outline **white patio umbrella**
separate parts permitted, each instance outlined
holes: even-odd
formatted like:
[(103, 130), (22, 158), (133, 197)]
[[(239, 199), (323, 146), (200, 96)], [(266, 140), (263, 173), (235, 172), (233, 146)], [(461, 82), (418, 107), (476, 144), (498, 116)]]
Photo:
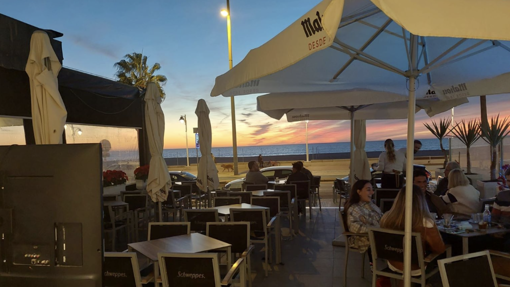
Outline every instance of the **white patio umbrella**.
[[(372, 89), (409, 94), (408, 142), (414, 142), (414, 115), (416, 96), (435, 95), (437, 90), (454, 98), (494, 93), (494, 88), (487, 84), (500, 77), (508, 79), (510, 67), (510, 35), (507, 30), (510, 25), (510, 18), (506, 15), (510, 9), (510, 2), (504, 0), (482, 1), (442, 1), (436, 0), (424, 2), (399, 0), (351, 0), (334, 0), (325, 0), (278, 35), (262, 46), (250, 52), (244, 60), (228, 72), (216, 79), (216, 84), (211, 93), (212, 96), (222, 95), (229, 96), (253, 93), (278, 92), (336, 90), (364, 87)], [(406, 208), (406, 234), (404, 275), (406, 286), (410, 285), (411, 208)], [(406, 206), (412, 207), (412, 185), (407, 185)], [(480, 83), (475, 92), (471, 91), (466, 83)], [(412, 171), (412, 161), (407, 161), (407, 170)], [(407, 158), (412, 158), (412, 149), (407, 149)], [(338, 15), (342, 15), (342, 22), (336, 21)], [(496, 92), (510, 92), (509, 88)]]
[(61, 144), (63, 131), (67, 116), (67, 112), (58, 89), (58, 81), (57, 77), (61, 67), (61, 65), (52, 47), (48, 35), (43, 31), (35, 31), (32, 35), (31, 39), (29, 56), (25, 70), (28, 75), (30, 80), (32, 117), (35, 140), (36, 144)]
[(147, 87), (146, 93), (144, 98), (145, 102), (145, 118), (149, 148), (151, 156), (149, 172), (146, 189), (152, 200), (159, 203), (159, 220), (162, 221), (162, 212), (161, 203), (167, 199), (169, 190), (171, 186), (171, 181), (166, 163), (163, 157), (165, 123), (164, 114), (160, 104), (162, 100), (158, 89), (155, 83), (149, 83)]
[(203, 191), (208, 194), (209, 204), (211, 206), (211, 194), (209, 188), (213, 190), (219, 188), (219, 182), (218, 171), (212, 157), (211, 149), (212, 147), (212, 131), (209, 117), (210, 111), (204, 99), (199, 99), (195, 113), (198, 118), (198, 130), (200, 147), (201, 157), (198, 166), (197, 186)]
[(353, 159), (350, 165), (351, 173), (359, 179), (371, 180), (372, 176), (371, 177), (370, 166), (368, 160), (367, 154), (365, 150), (366, 136), (366, 120), (354, 120), (354, 143), (355, 149)]

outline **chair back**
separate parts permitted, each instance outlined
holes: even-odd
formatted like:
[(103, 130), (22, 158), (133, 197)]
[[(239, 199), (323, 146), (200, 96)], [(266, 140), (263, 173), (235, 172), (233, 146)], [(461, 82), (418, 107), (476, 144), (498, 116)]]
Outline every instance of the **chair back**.
[(375, 204), (379, 207), (381, 207), (381, 200), (384, 199), (395, 199), (399, 191), (399, 189), (384, 189), (380, 188), (382, 189), (376, 189), (375, 192)]
[(153, 240), (181, 235), (190, 234), (190, 222), (150, 222), (148, 229), (148, 240)]
[(206, 235), (221, 241), (231, 244), (231, 253), (242, 253), (247, 250), (250, 245), (250, 226), (249, 222), (207, 222), (207, 228)]
[(310, 181), (292, 181), (291, 184), (295, 184), (296, 186), (297, 194), (297, 198), (300, 199), (308, 199), (310, 194)]
[(243, 222), (250, 222), (250, 232), (263, 232), (267, 234), (267, 230), (266, 226), (268, 221), (266, 215), (266, 209), (258, 208), (243, 209), (239, 208), (230, 208), (230, 215), (231, 221), (236, 222), (242, 221)]
[(265, 190), (267, 189), (267, 184), (245, 184), (245, 190), (248, 191)]
[(179, 286), (187, 287), (185, 286), (221, 287), (218, 254), (216, 253), (197, 253), (193, 254), (179, 253), (158, 253), (158, 261), (160, 265), (162, 283), (164, 287)]
[[(369, 231), (370, 244), (372, 251), (373, 261), (380, 259), (400, 262), (404, 262), (404, 231), (379, 228), (370, 228)], [(421, 237), (420, 233), (412, 232), (412, 241), (411, 252), (412, 254), (411, 263), (416, 265), (421, 268), (423, 264), (423, 251)]]
[(219, 190), (215, 191), (216, 193), (216, 197), (228, 197), (229, 195), (229, 191), (227, 190)]
[(320, 186), (321, 176), (313, 176), (313, 187), (315, 188), (319, 188)]
[(439, 269), (443, 285), (443, 287), (460, 287), (491, 286), (498, 287), (488, 249), (484, 251), (462, 255), (439, 260), (438, 261)]
[(344, 231), (345, 232), (349, 232), (349, 230), (347, 222), (347, 211), (345, 210), (339, 212), (340, 216), (340, 221), (342, 228)]
[(103, 222), (106, 223), (112, 223), (112, 222), (115, 217), (113, 210), (111, 207), (112, 206), (103, 206)]
[(186, 222), (190, 222), (191, 226), (191, 231), (198, 232), (204, 234), (206, 233), (206, 222), (218, 222), (219, 220), (218, 214), (218, 210), (214, 209), (185, 209), (184, 212), (184, 217)]
[(280, 213), (280, 197), (276, 196), (266, 196), (262, 197), (253, 197), (252, 200), (251, 204), (264, 207), (268, 207), (269, 209), (269, 218), (272, 218)]
[(231, 196), (233, 197), (215, 197), (214, 200), (214, 207), (221, 206), (236, 204), (241, 204), (241, 197), (239, 196), (235, 197)]
[(234, 197), (241, 197), (241, 203), (243, 203), (250, 204), (252, 196), (252, 192), (248, 191), (244, 192), (231, 192), (230, 191), (229, 196)]
[(103, 195), (103, 201), (115, 201), (117, 200), (117, 196), (115, 195)]
[(481, 207), (480, 212), (483, 212), (485, 209), (485, 204), (489, 204), (492, 208), (492, 206), (495, 202), (496, 201), (496, 197), (493, 197), (489, 198), (481, 199), (480, 202)]
[(296, 198), (297, 196), (297, 186), (294, 184), (284, 184), (282, 185), (275, 185), (274, 189), (277, 190), (285, 191), (289, 191), (291, 199)]
[(103, 273), (103, 286), (114, 287), (142, 287), (140, 274), (137, 257), (135, 252), (104, 252)]
[(197, 185), (195, 181), (191, 181), (189, 182), (182, 182), (182, 186), (190, 186), (191, 188), (191, 192), (192, 194), (196, 194), (200, 195), (202, 192), (198, 186)]
[(123, 197), (123, 201), (129, 204), (129, 210), (135, 210), (142, 209), (147, 207), (147, 201), (148, 195), (142, 194), (124, 194)]
[(285, 211), (290, 210), (290, 201), (291, 203), (290, 195), (290, 191), (266, 191), (262, 194), (264, 194), (264, 197), (269, 196), (276, 196), (280, 198), (280, 210), (281, 210)]
[(390, 210), (394, 203), (395, 199), (381, 199), (380, 208), (382, 213), (384, 213)]
[(181, 197), (183, 197), (187, 195), (191, 196), (192, 192), (192, 185), (190, 184), (183, 184), (179, 185), (175, 185), (174, 184), (173, 189), (181, 191)]

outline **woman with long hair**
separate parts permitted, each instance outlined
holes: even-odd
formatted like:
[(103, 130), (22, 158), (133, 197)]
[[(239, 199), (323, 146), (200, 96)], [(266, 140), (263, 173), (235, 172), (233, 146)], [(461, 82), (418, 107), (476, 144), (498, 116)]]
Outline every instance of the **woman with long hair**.
[(480, 208), (480, 192), (473, 187), (461, 169), (455, 168), (449, 172), (448, 179), (448, 190), (445, 195), (441, 196), (442, 200), (447, 204), (447, 208), (446, 212), (451, 212), (462, 217), (470, 218), (471, 214), (479, 212)]
[(381, 182), (381, 188), (400, 188), (403, 183), (403, 175), (402, 173), (405, 169), (405, 161), (406, 159), (404, 154), (398, 151), (395, 151), (393, 142), (391, 139), (387, 139), (384, 144), (385, 151), (380, 154), (379, 159), (377, 170), (383, 171)]
[[(424, 251), (427, 253), (443, 253), (445, 250), (445, 245), (439, 232), (434, 220), (429, 211), (424, 194), (418, 186), (414, 185), (412, 194), (413, 198), (412, 215), (412, 231), (421, 233), (421, 238), (423, 242)], [(383, 215), (380, 222), (380, 226), (384, 228), (403, 231), (405, 228), (406, 191), (404, 186), (399, 192), (391, 209)], [(389, 268), (396, 272), (402, 273), (403, 267), (403, 262), (388, 261)], [(418, 266), (412, 264), (412, 276), (417, 276), (421, 274), (421, 271)]]
[[(381, 211), (371, 200), (374, 193), (371, 183), (367, 180), (358, 180), (352, 187), (349, 198), (344, 207), (344, 211), (347, 216), (347, 225), (350, 232), (357, 233), (368, 233), (368, 227), (379, 227), (379, 221), (382, 215)], [(350, 237), (348, 244), (352, 247), (358, 248), (360, 252), (366, 251), (369, 247), (369, 242), (368, 237)]]

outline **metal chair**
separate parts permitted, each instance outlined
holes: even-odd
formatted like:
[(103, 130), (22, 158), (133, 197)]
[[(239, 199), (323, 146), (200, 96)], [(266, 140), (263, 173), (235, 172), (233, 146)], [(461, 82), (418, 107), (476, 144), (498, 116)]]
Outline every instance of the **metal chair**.
[(310, 211), (310, 219), (312, 219), (312, 201), (310, 197), (310, 181), (306, 180), (308, 181), (293, 181), (289, 183), (294, 184), (296, 185), (297, 195), (297, 200), (299, 204), (300, 202), (303, 209), (303, 213), (306, 219), (306, 201), (308, 201), (308, 203)]
[(241, 200), (242, 200), (240, 196), (235, 196), (237, 197), (232, 196), (230, 197), (216, 197), (213, 199), (214, 205), (215, 207), (219, 206), (223, 206), (237, 204), (241, 204)]
[(250, 204), (252, 196), (252, 192), (250, 191), (247, 191), (243, 192), (231, 192), (230, 191), (229, 196), (234, 197), (241, 197), (241, 203), (245, 203)]
[(112, 206), (103, 206), (103, 224), (105, 233), (111, 233), (112, 247), (111, 251), (116, 251), (116, 246), (117, 232), (120, 230), (125, 229), (127, 236), (127, 243), (132, 242), (133, 234), (132, 236), (133, 224), (133, 214), (126, 205), (122, 207), (122, 210), (114, 210)]
[[(268, 236), (274, 235), (274, 240), (276, 252), (276, 263), (279, 264), (281, 263), (281, 239), (280, 209), (280, 197), (276, 196), (266, 196), (262, 197), (253, 197), (251, 204), (264, 207), (268, 207), (266, 217), (271, 221), (275, 220), (275, 225), (268, 227)], [(272, 253), (270, 248), (270, 253), (269, 262), (272, 262)], [(270, 245), (272, 244), (270, 236)]]
[(148, 207), (148, 195), (139, 193), (140, 194), (126, 193), (122, 195), (123, 197), (123, 201), (129, 204), (129, 210), (133, 212), (134, 227), (135, 237), (135, 241), (139, 241), (139, 233), (140, 229), (145, 230), (147, 225), (149, 221), (150, 210)]
[(184, 218), (186, 222), (190, 222), (191, 226), (191, 231), (197, 232), (202, 234), (206, 234), (206, 222), (219, 222), (218, 209), (188, 209), (184, 211)]
[(443, 287), (467, 287), (490, 286), (497, 287), (498, 285), (491, 260), (489, 250), (473, 253), (438, 260), (439, 268)]
[(245, 187), (244, 190), (247, 191), (265, 190), (267, 190), (267, 184), (245, 184), (244, 187)]
[(340, 211), (340, 222), (343, 230), (343, 234), (346, 240), (345, 245), (345, 250), (344, 273), (344, 287), (347, 287), (347, 271), (349, 255), (350, 251), (355, 251), (360, 252), (362, 256), (361, 277), (364, 278), (364, 274), (365, 258), (366, 251), (361, 251), (357, 248), (350, 246), (349, 242), (349, 238), (360, 237), (368, 237), (368, 234), (353, 233), (349, 231), (347, 220), (347, 216), (346, 211)]
[(148, 229), (148, 235), (147, 240), (152, 240), (176, 236), (190, 234), (190, 222), (150, 222)]
[[(174, 222), (178, 222), (182, 220), (182, 213), (184, 208), (188, 207), (188, 205), (189, 195), (187, 195), (176, 198), (176, 194), (178, 197), (180, 194), (173, 191), (174, 190), (169, 190), (168, 194), (167, 199), (166, 201), (162, 202), (162, 210), (166, 216), (167, 220), (169, 219), (169, 214), (171, 213)], [(178, 214), (179, 218), (176, 218)]]
[[(341, 197), (346, 198), (348, 197), (350, 190), (350, 185), (345, 181), (341, 179), (337, 178), (334, 182), (333, 189), (333, 202), (336, 203), (337, 201), (337, 195), (339, 194)], [(341, 202), (340, 203), (342, 206)]]
[[(135, 287), (142, 287), (142, 279), (140, 274), (140, 270), (136, 253), (134, 252), (104, 252), (103, 273), (103, 286), (116, 287), (132, 286)], [(125, 276), (117, 276), (122, 273)], [(146, 282), (149, 280), (144, 278)]]
[(320, 211), (322, 211), (321, 199), (320, 194), (320, 186), (321, 176), (314, 176), (313, 179), (313, 184), (311, 188), (313, 199), (313, 206), (315, 206), (318, 199)]
[(291, 207), (290, 211), (293, 223), (293, 229), (291, 228), (294, 234), (298, 234), (299, 230), (299, 220), (298, 216), (297, 197), (297, 188), (295, 184), (286, 184), (282, 185), (277, 185), (275, 186), (275, 190), (288, 191), (290, 192), (291, 203)]
[(263, 192), (264, 196), (276, 196), (280, 198), (280, 217), (286, 217), (289, 221), (289, 227), (292, 232), (292, 235), (295, 235), (293, 231), (292, 207), (290, 191), (286, 190), (276, 191), (267, 191)]

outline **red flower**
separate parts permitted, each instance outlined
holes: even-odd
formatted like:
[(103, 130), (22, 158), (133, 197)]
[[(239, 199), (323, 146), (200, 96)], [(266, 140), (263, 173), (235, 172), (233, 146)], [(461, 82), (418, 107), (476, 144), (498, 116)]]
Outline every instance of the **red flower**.
[(148, 178), (149, 170), (149, 165), (143, 165), (145, 166), (141, 166), (136, 169), (135, 168), (134, 174), (136, 179), (140, 179), (145, 180)]
[(103, 171), (103, 186), (111, 186), (125, 183), (128, 179), (128, 178), (125, 172), (117, 170), (106, 170), (108, 171)]

